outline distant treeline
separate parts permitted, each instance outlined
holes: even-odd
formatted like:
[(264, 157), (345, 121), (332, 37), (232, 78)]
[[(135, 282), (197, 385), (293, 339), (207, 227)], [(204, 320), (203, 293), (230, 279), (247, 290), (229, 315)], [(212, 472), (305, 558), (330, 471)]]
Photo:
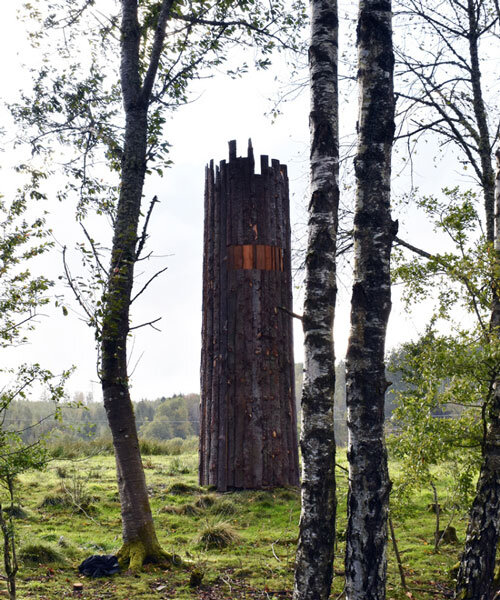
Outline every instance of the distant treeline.
[[(54, 404), (48, 400), (31, 401), (27, 400), (18, 400), (11, 403), (7, 412), (3, 428), (20, 432), (24, 442), (31, 443), (45, 435), (55, 436), (83, 440), (93, 438), (109, 438), (110, 434), (105, 411), (102, 402), (93, 401), (91, 396), (84, 397), (83, 393), (76, 393), (73, 400), (59, 406), (61, 419), (56, 419), (56, 412)], [(166, 440), (177, 438), (186, 439), (199, 434), (199, 394), (180, 394), (169, 398), (163, 397), (153, 400), (142, 400), (133, 404), (140, 437), (145, 439)]]
[[(71, 401), (61, 406), (61, 420), (54, 419), (55, 407), (49, 400), (32, 401), (26, 400), (13, 401), (9, 407), (3, 428), (22, 432), (23, 440), (28, 443), (35, 441), (43, 435), (51, 434), (73, 440), (98, 439), (109, 439), (110, 433), (103, 404), (93, 400), (92, 396), (77, 392)], [(180, 394), (170, 397), (163, 397), (153, 400), (144, 399), (133, 404), (139, 433), (143, 440), (163, 441), (178, 438), (184, 440), (199, 435), (199, 406), (200, 398), (198, 394)], [(345, 446), (347, 442), (345, 374), (345, 362), (339, 361), (336, 367), (335, 408), (335, 432), (337, 445)], [(389, 371), (386, 378), (392, 382), (386, 395), (385, 415), (388, 422), (396, 405), (398, 392), (404, 390), (402, 374), (397, 367), (401, 357), (397, 350), (388, 357)], [(297, 363), (295, 370), (297, 413), (300, 421), (300, 401), (302, 384), (303, 364)]]

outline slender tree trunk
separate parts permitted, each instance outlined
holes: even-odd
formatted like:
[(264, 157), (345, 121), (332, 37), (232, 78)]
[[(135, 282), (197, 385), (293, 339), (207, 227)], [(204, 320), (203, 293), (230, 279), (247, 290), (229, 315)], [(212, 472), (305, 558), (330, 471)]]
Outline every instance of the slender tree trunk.
[(306, 289), (303, 322), (305, 341), (305, 379), (301, 404), (302, 408), (301, 448), (302, 454), (302, 503), (295, 575), (294, 600), (328, 600), (333, 574), (336, 509), (334, 415), (335, 365), (333, 343), (333, 326), (336, 297), (336, 266), (335, 262), (339, 199), (338, 176), (338, 90), (337, 86), (338, 42), (338, 17), (336, 0), (311, 0), (312, 15), (309, 60), (311, 95), (310, 129), (311, 135), (311, 198), (309, 208), (309, 235), (306, 262)]
[(495, 175), (492, 163), (492, 151), (486, 109), (482, 91), (479, 52), (479, 40), (480, 34), (478, 30), (477, 14), (474, 0), (467, 0), (467, 12), (469, 24), (469, 52), (471, 69), (470, 73), (473, 96), (473, 106), (479, 135), (478, 144), (478, 151), (480, 158), (482, 176), (481, 181), (483, 189), (487, 240), (493, 244), (495, 235)]
[[(11, 500), (10, 507), (11, 511), (7, 520), (5, 519), (2, 506), (0, 503), (0, 529), (3, 539), (3, 562), (6, 578), (9, 600), (16, 600), (16, 578), (18, 567), (16, 552), (14, 530), (12, 512), (14, 507), (11, 495)], [(11, 487), (10, 481), (8, 486)]]
[(391, 150), (394, 132), (393, 56), (392, 43), (392, 9), (390, 0), (360, 0), (358, 20), (358, 78), (360, 89), (358, 131), (358, 149), (355, 165), (357, 185), (354, 225), (354, 246), (355, 260), (351, 315), (351, 330), (347, 354), (347, 388), (349, 483), (346, 561), (346, 599), (351, 600), (383, 600), (385, 595), (388, 502), (390, 489), (384, 434), (384, 397), (388, 384), (385, 378), (384, 356), (386, 329), (391, 306), (390, 269), (390, 251), (398, 224), (391, 221), (390, 200)]
[[(127, 339), (129, 332), (129, 317), (138, 239), (137, 235), (146, 166), (147, 137), (148, 127), (147, 116), (152, 83), (156, 70), (151, 62), (143, 86), (140, 77), (139, 54), (140, 28), (137, 15), (137, 0), (122, 0), (121, 49), (121, 81), (126, 119), (124, 144), (121, 169), (121, 184), (113, 238), (111, 260), (107, 291), (103, 299), (103, 316), (101, 338), (101, 376), (104, 404), (112, 435), (115, 453), (122, 519), (123, 545), (118, 554), (121, 564), (128, 564), (132, 570), (140, 568), (145, 560), (172, 558), (160, 549), (154, 528), (140, 452), (134, 413), (129, 391), (127, 367)], [(163, 39), (160, 22), (155, 41), (155, 48), (161, 47)], [(159, 20), (167, 18), (168, 8), (164, 2)]]
[[(500, 522), (500, 382), (497, 378), (489, 410), (489, 424), (483, 444), (483, 458), (475, 496), (470, 512), (465, 547), (458, 574), (455, 595), (456, 599), (489, 600), (495, 567), (496, 550), (499, 537)], [(476, 11), (472, 0), (467, 1), (467, 10), (469, 25), (469, 50), (471, 62), (471, 81), (473, 93), (473, 105), (479, 134), (478, 147), (481, 161), (483, 190), (486, 220), (486, 235), (488, 242), (494, 245), (495, 266), (492, 296), (492, 310), (490, 322), (490, 343), (497, 345), (500, 327), (500, 156), (497, 150), (497, 170), (496, 178), (492, 166), (490, 137), (482, 91), (478, 43), (479, 36)]]
[(127, 338), (129, 330), (129, 310), (133, 280), (138, 224), (144, 178), (147, 119), (145, 110), (133, 110), (127, 113), (126, 136), (122, 167), (122, 185), (117, 212), (109, 281), (105, 301), (105, 311), (102, 330), (102, 353), (101, 374), (104, 404), (112, 435), (115, 452), (122, 516), (123, 539), (124, 545), (119, 554), (125, 561), (129, 559), (131, 568), (140, 567), (145, 557), (155, 553), (159, 547), (156, 539), (142, 464), (133, 409), (128, 386), (127, 359)]
[[(489, 413), (489, 424), (483, 446), (483, 460), (477, 485), (476, 494), (470, 513), (465, 546), (459, 570), (455, 597), (459, 600), (490, 600), (492, 583), (494, 574), (496, 551), (499, 537), (500, 519), (500, 380), (497, 376)], [(495, 263), (491, 325), (491, 334), (492, 343), (497, 344), (500, 330), (500, 299), (499, 295), (500, 275), (500, 149), (497, 153), (497, 167), (495, 191), (496, 205), (495, 228)]]

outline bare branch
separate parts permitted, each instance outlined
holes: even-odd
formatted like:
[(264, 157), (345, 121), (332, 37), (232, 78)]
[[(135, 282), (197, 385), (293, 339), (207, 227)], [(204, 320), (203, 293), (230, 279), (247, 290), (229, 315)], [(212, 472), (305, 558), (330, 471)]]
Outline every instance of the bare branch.
[(107, 275), (107, 270), (102, 263), (96, 246), (94, 241), (89, 234), (87, 230), (80, 220), (80, 225), (92, 249), (93, 254), (97, 265), (101, 273)]
[(152, 200), (148, 209), (141, 236), (140, 237), (135, 259), (137, 262), (143, 249), (147, 238), (147, 231), (151, 215), (155, 204), (160, 202), (155, 194)]
[(87, 316), (89, 320), (93, 321), (94, 316), (88, 307), (77, 287), (73, 278), (70, 272), (66, 259), (66, 252), (67, 248), (64, 245), (62, 255), (63, 253), (63, 264), (66, 280), (76, 299), (78, 303), (83, 310)]
[(429, 259), (433, 258), (433, 255), (421, 249), (406, 242), (400, 238), (396, 236), (394, 239), (395, 243), (402, 246), (423, 257)]
[(290, 316), (294, 318), (298, 319), (302, 321), (303, 320), (303, 316), (301, 315), (299, 315), (282, 306), (279, 306), (276, 308), (284, 312)]
[(153, 325), (162, 319), (162, 317), (158, 317), (158, 318), (148, 322), (143, 323), (139, 325), (131, 327), (129, 327), (129, 331), (130, 331), (141, 328), (146, 326), (150, 326), (157, 331), (162, 331)]
[(270, 21), (265, 28), (260, 28), (253, 24), (243, 20), (221, 21), (185, 15), (175, 15), (174, 18), (188, 22), (194, 25), (204, 25), (223, 28), (224, 30), (230, 27), (242, 27), (273, 39), (277, 40), (283, 48), (291, 50), (296, 50), (284, 41), (276, 34), (272, 33), (266, 29), (275, 21)]
[(147, 288), (152, 282), (152, 281), (168, 269), (168, 267), (165, 267), (153, 275), (146, 283), (136, 295), (131, 299), (130, 304), (132, 304)]

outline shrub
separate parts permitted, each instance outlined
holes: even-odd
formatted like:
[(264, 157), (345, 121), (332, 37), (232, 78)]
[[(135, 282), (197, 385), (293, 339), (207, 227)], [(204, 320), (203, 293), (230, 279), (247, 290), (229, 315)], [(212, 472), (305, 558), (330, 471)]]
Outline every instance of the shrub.
[(278, 490), (277, 489), (277, 494), (280, 499), (286, 501), (290, 501), (300, 499), (300, 490), (297, 488), (282, 488)]
[(242, 539), (239, 535), (229, 523), (220, 521), (221, 522), (208, 523), (203, 527), (196, 539), (197, 543), (207, 549), (222, 549), (240, 541)]
[(170, 494), (174, 495), (187, 494), (191, 494), (199, 491), (198, 486), (181, 482), (173, 482), (169, 487), (167, 491)]
[(23, 519), (27, 518), (28, 514), (21, 506), (17, 505), (12, 505), (14, 506), (7, 506), (7, 507), (3, 509), (4, 513), (10, 517), (18, 519)]
[(171, 460), (167, 474), (171, 476), (181, 474), (187, 474), (190, 472), (190, 468), (177, 457)]
[(67, 477), (67, 469), (66, 467), (58, 466), (56, 469), (56, 473), (59, 478), (63, 479)]
[(40, 504), (40, 508), (70, 508), (79, 512), (87, 513), (96, 511), (96, 507), (93, 506), (94, 498), (88, 494), (85, 486), (87, 481), (77, 474), (73, 474), (67, 485), (63, 484), (62, 487), (58, 488), (55, 493), (46, 495)]
[(52, 458), (71, 459), (77, 458), (83, 456), (92, 456), (100, 454), (106, 454), (108, 455), (113, 453), (113, 445), (110, 438), (96, 438), (83, 440), (71, 438), (70, 436), (58, 436), (58, 438), (49, 443), (47, 447)]
[(190, 504), (186, 504), (174, 506), (166, 506), (161, 509), (165, 513), (181, 515), (194, 516), (200, 514), (200, 509), (193, 504), (188, 503)]
[(19, 553), (19, 556), (23, 562), (27, 565), (35, 566), (39, 564), (62, 562), (63, 559), (59, 552), (49, 545), (41, 544), (29, 544), (22, 547)]
[(61, 507), (67, 507), (69, 504), (68, 500), (65, 495), (59, 494), (50, 494), (45, 496), (40, 504), (40, 508)]
[(237, 510), (233, 501), (229, 499), (222, 499), (215, 503), (212, 510), (215, 514), (222, 515), (229, 515), (236, 514)]
[(199, 497), (195, 503), (196, 506), (202, 509), (208, 508), (212, 506), (213, 506), (216, 501), (216, 498), (212, 495), (204, 494)]

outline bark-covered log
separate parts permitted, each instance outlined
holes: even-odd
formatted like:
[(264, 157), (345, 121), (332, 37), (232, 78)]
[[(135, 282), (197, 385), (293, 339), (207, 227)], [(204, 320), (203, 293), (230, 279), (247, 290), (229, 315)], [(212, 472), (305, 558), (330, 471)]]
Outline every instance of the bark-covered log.
[[(483, 458), (475, 496), (470, 512), (465, 547), (458, 574), (456, 592), (455, 596), (457, 600), (490, 600), (495, 566), (495, 559), (500, 530), (500, 380), (497, 376), (489, 410), (489, 423), (483, 445)], [(500, 333), (500, 188), (500, 150), (497, 150), (497, 167), (495, 193), (496, 207), (494, 252), (495, 256), (491, 326), (490, 336), (493, 344), (497, 344)]]
[(294, 600), (327, 600), (330, 594), (333, 572), (336, 509), (334, 415), (335, 363), (333, 341), (333, 326), (336, 297), (336, 267), (335, 262), (339, 199), (338, 176), (338, 17), (336, 0), (311, 0), (311, 34), (309, 52), (309, 65), (311, 98), (310, 125), (311, 150), (310, 155), (311, 187), (308, 227), (308, 244), (306, 258), (305, 298), (303, 319), (305, 364), (305, 376), (301, 403), (302, 409), (301, 448), (302, 453), (301, 510), (299, 539), (296, 560), (294, 591)]
[(391, 306), (390, 273), (390, 251), (396, 228), (390, 217), (391, 150), (394, 132), (393, 56), (391, 19), (392, 9), (390, 0), (360, 0), (358, 19), (358, 72), (359, 94), (358, 145), (355, 167), (357, 188), (354, 224), (354, 280), (351, 307), (351, 329), (346, 361), (347, 371), (348, 447), (349, 471), (348, 521), (346, 556), (346, 599), (351, 600), (381, 600), (385, 598), (386, 558), (388, 505), (390, 486), (384, 437), (384, 396), (388, 384), (385, 379), (384, 356), (386, 329)]
[(204, 269), (202, 338), (200, 466), (199, 477), (202, 484), (216, 486), (218, 490), (298, 485), (298, 456), (294, 388), (293, 344), (290, 313), (292, 308), (287, 168), (273, 160), (270, 168), (266, 157), (261, 157), (261, 174), (255, 174), (253, 151), (249, 144), (248, 157), (237, 158), (235, 142), (230, 142), (229, 162), (222, 161), (214, 175), (213, 163), (206, 171)]

